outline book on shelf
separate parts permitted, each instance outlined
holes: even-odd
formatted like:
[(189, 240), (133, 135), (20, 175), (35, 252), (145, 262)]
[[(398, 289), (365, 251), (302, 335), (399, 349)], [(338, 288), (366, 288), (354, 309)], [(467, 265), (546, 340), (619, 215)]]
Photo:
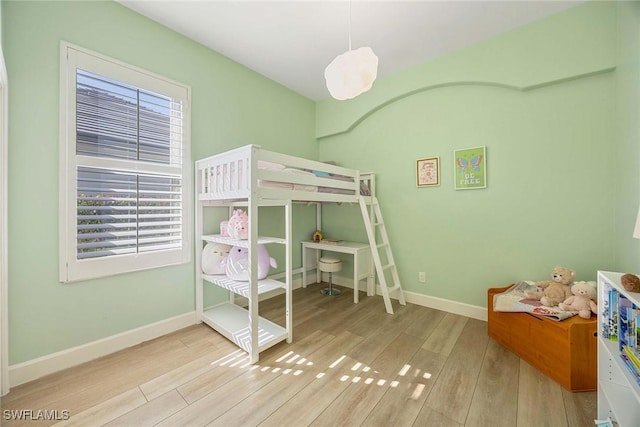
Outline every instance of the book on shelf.
[(619, 292), (615, 289), (611, 289), (608, 294), (609, 296), (609, 314), (608, 318), (609, 332), (609, 338), (611, 341), (618, 342), (618, 308)]
[(634, 310), (635, 320), (635, 333), (636, 337), (635, 344), (635, 348), (632, 348), (632, 350), (637, 356), (638, 354), (638, 359), (640, 359), (640, 307), (636, 306)]
[(627, 298), (624, 295), (620, 294), (618, 298), (618, 347), (621, 352), (624, 347), (636, 348), (636, 329), (635, 322), (636, 324), (635, 308), (634, 304)]
[(609, 321), (610, 311), (610, 305), (609, 301), (610, 297), (609, 295), (610, 289), (605, 288), (602, 293), (602, 297), (598, 304), (601, 318), (601, 327), (602, 329), (601, 334), (604, 339), (610, 339), (610, 325)]
[(630, 348), (626, 346), (623, 349), (624, 353), (633, 364), (636, 368), (637, 372), (639, 372), (640, 374), (640, 355)]
[(633, 363), (625, 353), (620, 353), (620, 356), (628, 370), (634, 378), (637, 384), (640, 385), (640, 372), (638, 371)]

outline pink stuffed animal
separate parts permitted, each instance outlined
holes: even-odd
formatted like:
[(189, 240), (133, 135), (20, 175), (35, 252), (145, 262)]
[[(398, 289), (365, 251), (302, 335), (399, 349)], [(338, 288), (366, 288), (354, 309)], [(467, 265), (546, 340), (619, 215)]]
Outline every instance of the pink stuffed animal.
[(232, 217), (228, 220), (227, 229), (228, 236), (234, 239), (243, 240), (248, 239), (248, 216), (246, 212), (242, 209), (238, 209), (233, 212)]
[(597, 305), (593, 300), (596, 296), (596, 287), (591, 285), (587, 282), (575, 282), (571, 289), (573, 295), (569, 297), (563, 302), (559, 304), (559, 309), (567, 311), (578, 311), (578, 315), (583, 318), (588, 319), (591, 317), (591, 313), (597, 314)]

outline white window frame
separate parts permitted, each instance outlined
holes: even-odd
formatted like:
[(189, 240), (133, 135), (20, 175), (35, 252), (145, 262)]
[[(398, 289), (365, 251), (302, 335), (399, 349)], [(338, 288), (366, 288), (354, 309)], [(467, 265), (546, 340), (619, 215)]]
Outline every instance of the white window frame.
[[(62, 40), (60, 62), (60, 197), (59, 201), (60, 215), (59, 231), (60, 237), (59, 275), (61, 282), (72, 282), (103, 277), (190, 262), (192, 225), (191, 213), (192, 199), (190, 139), (190, 113), (191, 91), (190, 87), (150, 72), (66, 42)], [(183, 107), (183, 146), (181, 172), (182, 192), (182, 248), (132, 254), (118, 255), (78, 260), (76, 254), (77, 232), (77, 178), (76, 173), (78, 156), (76, 151), (76, 68), (85, 70), (147, 90), (182, 100)], [(85, 159), (100, 164), (100, 158), (90, 159)], [(127, 167), (131, 168), (131, 162), (123, 160)], [(163, 166), (157, 165), (158, 171), (162, 170)]]

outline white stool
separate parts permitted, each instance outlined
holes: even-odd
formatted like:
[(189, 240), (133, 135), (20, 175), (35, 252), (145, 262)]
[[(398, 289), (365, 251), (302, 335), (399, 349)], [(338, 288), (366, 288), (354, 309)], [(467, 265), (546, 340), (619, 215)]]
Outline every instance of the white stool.
[(325, 295), (334, 296), (340, 295), (341, 291), (337, 289), (333, 289), (332, 284), (332, 273), (341, 271), (342, 267), (342, 262), (340, 259), (332, 257), (321, 257), (318, 264), (318, 267), (321, 272), (329, 272), (329, 287), (321, 290), (321, 293)]

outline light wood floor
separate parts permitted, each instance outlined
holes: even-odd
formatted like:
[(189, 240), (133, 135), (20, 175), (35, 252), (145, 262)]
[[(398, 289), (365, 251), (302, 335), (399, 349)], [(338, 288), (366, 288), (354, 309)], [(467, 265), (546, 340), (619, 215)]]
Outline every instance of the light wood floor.
[[(361, 297), (360, 304), (353, 304), (352, 290), (344, 289), (340, 297), (328, 297), (319, 293), (320, 284), (294, 291), (294, 344), (281, 343), (262, 353), (258, 365), (249, 365), (243, 353), (207, 326), (197, 325), (15, 388), (1, 400), (3, 425), (49, 425), (57, 422), (5, 420), (11, 410), (54, 411), (62, 418), (67, 410), (71, 417), (58, 425), (99, 426), (283, 426), (548, 426), (590, 426), (596, 416), (596, 392), (570, 393), (488, 337), (485, 322), (414, 305), (400, 306), (394, 301), (395, 315), (386, 314), (381, 297)], [(261, 303), (261, 314), (277, 322), (284, 318), (282, 296)]]

